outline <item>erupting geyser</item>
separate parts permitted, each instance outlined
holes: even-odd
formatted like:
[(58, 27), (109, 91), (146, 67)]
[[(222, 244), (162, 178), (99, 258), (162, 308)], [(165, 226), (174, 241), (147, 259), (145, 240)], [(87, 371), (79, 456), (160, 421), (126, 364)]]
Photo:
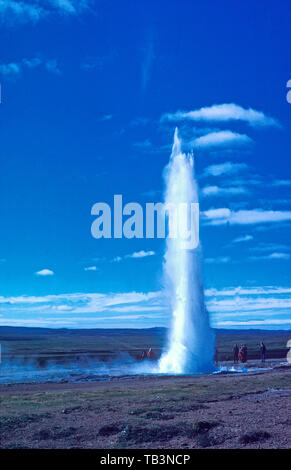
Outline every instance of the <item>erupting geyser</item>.
[[(214, 335), (209, 323), (209, 317), (204, 300), (204, 294), (201, 276), (201, 254), (200, 245), (193, 249), (186, 249), (180, 246), (184, 241), (179, 234), (176, 238), (167, 237), (167, 243), (164, 266), (165, 283), (169, 295), (172, 312), (172, 321), (167, 348), (159, 362), (159, 372), (164, 373), (185, 374), (209, 372), (213, 371)], [(182, 153), (180, 140), (176, 128), (170, 161), (167, 168), (166, 179), (165, 203), (178, 205), (186, 202), (188, 209), (192, 203), (198, 203), (198, 194), (196, 182), (194, 177), (193, 156)]]

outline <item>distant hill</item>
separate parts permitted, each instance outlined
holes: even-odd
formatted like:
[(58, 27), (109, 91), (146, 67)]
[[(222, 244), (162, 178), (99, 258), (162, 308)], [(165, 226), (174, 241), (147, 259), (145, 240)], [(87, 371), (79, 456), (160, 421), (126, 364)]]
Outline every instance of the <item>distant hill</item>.
[[(19, 336), (27, 337), (30, 336), (96, 336), (100, 335), (105, 336), (105, 335), (114, 336), (124, 335), (129, 336), (136, 336), (153, 334), (156, 335), (165, 335), (168, 329), (164, 327), (142, 328), (101, 328), (89, 329), (51, 328), (28, 327), (0, 326), (0, 337)], [(216, 335), (222, 335), (234, 337), (235, 336), (268, 336), (277, 335), (291, 336), (291, 330), (275, 330), (253, 329), (215, 329)]]
[(30, 336), (89, 336), (99, 335), (106, 336), (104, 335), (117, 336), (121, 335), (134, 336), (139, 336), (143, 334), (143, 333), (147, 335), (150, 333), (155, 334), (165, 334), (167, 330), (166, 328), (159, 327), (140, 329), (127, 328), (113, 329), (98, 328), (94, 329), (80, 329), (58, 328), (59, 329), (51, 328), (25, 327), (0, 326), (0, 337), (19, 336), (27, 337)]

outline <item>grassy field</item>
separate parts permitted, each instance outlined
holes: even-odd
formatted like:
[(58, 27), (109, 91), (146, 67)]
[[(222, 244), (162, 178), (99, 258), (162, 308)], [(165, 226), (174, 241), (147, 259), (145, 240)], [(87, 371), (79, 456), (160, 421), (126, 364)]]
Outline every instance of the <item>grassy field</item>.
[(226, 448), (249, 447), (289, 447), (288, 430), (291, 424), (290, 417), (291, 370), (287, 366), (263, 374), (178, 377), (154, 377), (140, 378), (131, 381), (91, 384), (41, 384), (0, 387), (1, 406), (0, 423), (1, 447), (8, 448), (168, 448), (183, 448), (218, 447)]
[[(218, 330), (215, 335), (219, 361), (226, 361), (232, 358), (233, 343), (247, 343), (252, 366), (260, 366), (258, 344), (263, 339), (268, 349), (266, 369), (260, 373), (255, 369), (249, 374), (229, 374), (186, 376), (135, 376), (112, 379), (106, 382), (54, 383), (41, 383), (0, 385), (0, 439), (2, 448), (179, 448), (290, 448), (291, 402), (291, 366), (283, 365), (270, 368), (273, 358), (283, 362), (287, 351), (286, 344), (291, 335), (289, 331), (237, 331)], [(142, 350), (153, 347), (158, 357), (166, 341), (166, 329), (128, 330), (51, 330), (1, 327), (0, 332), (3, 360), (36, 360), (40, 365), (51, 359), (62, 362), (84, 357), (95, 357), (106, 360), (125, 351), (138, 358)]]
[[(151, 347), (158, 357), (166, 343), (167, 331), (163, 328), (144, 329), (86, 330), (60, 330), (29, 328), (0, 327), (0, 340), (2, 351), (2, 357), (11, 359), (20, 357), (25, 358), (35, 358), (41, 362), (50, 359), (63, 361), (84, 355), (90, 355), (105, 360), (121, 352), (127, 352), (135, 357), (139, 357), (142, 351)], [(267, 358), (285, 358), (287, 353), (286, 343), (291, 337), (291, 331), (230, 330), (216, 330), (216, 344), (219, 361), (232, 360), (232, 348), (235, 343), (241, 344), (246, 343), (248, 347), (248, 354), (250, 359), (259, 359), (259, 344), (262, 339), (267, 347)]]

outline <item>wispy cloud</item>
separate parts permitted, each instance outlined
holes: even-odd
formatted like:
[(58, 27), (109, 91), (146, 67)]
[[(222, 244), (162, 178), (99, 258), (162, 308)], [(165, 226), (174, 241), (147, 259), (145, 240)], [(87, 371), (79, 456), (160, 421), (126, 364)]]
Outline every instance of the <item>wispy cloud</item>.
[(291, 321), (287, 318), (282, 319), (254, 320), (244, 320), (246, 321), (240, 320), (218, 321), (217, 326), (221, 328), (250, 328), (255, 327), (261, 329), (267, 329), (271, 328), (272, 329), (275, 327), (280, 328), (278, 327), (289, 329), (291, 325)]
[(252, 261), (267, 260), (288, 260), (290, 259), (290, 255), (289, 253), (277, 252), (273, 252), (273, 253), (266, 255), (254, 256), (250, 256), (248, 259)]
[(241, 236), (236, 238), (231, 242), (234, 243), (238, 243), (247, 242), (252, 240), (255, 238), (251, 235), (243, 235), (245, 236)]
[(286, 245), (281, 243), (269, 242), (262, 242), (258, 243), (250, 249), (250, 250), (257, 252), (280, 251), (290, 251), (291, 247), (288, 245)]
[(50, 276), (54, 275), (54, 272), (52, 270), (48, 269), (43, 269), (34, 273), (36, 274), (34, 275), (39, 276)]
[(290, 259), (290, 254), (286, 253), (275, 252), (268, 255), (268, 259)]
[(240, 287), (230, 287), (221, 289), (211, 288), (205, 290), (205, 295), (208, 297), (212, 297), (217, 298), (215, 297), (248, 296), (267, 296), (275, 294), (275, 295), (279, 296), (283, 294), (291, 294), (291, 287), (273, 286), (262, 286), (248, 287), (244, 287), (238, 286)]
[(112, 261), (113, 262), (118, 262), (122, 261), (123, 258), (121, 256), (117, 256), (113, 258)]
[(115, 262), (119, 262), (123, 260), (124, 259), (129, 259), (131, 258), (136, 259), (143, 258), (156, 255), (154, 251), (146, 251), (142, 250), (140, 251), (125, 255), (123, 257), (119, 256), (116, 257), (111, 261)]
[(223, 130), (219, 131), (215, 131), (194, 139), (187, 144), (191, 147), (203, 149), (202, 148), (216, 147), (237, 146), (243, 146), (252, 144), (253, 140), (249, 136), (228, 130)]
[(227, 256), (223, 257), (219, 256), (218, 257), (212, 258), (206, 258), (205, 261), (208, 264), (222, 264), (229, 263), (231, 260), (231, 258)]
[(251, 108), (246, 109), (241, 106), (234, 103), (227, 103), (223, 104), (214, 104), (214, 105), (190, 111), (179, 111), (172, 113), (167, 113), (162, 116), (161, 121), (184, 121), (188, 120), (192, 121), (211, 122), (243, 121), (252, 126), (271, 126), (276, 127), (280, 126), (279, 122), (275, 119), (264, 114), (263, 112), (255, 110)]
[(25, 58), (20, 61), (3, 64), (0, 64), (0, 74), (4, 77), (11, 78), (15, 78), (21, 74), (24, 69), (35, 69), (41, 67), (45, 69), (49, 72), (59, 75), (61, 73), (56, 60), (55, 59), (51, 60), (44, 60), (36, 57), (29, 59)]
[(37, 22), (46, 15), (47, 11), (42, 7), (40, 3), (36, 2), (31, 2), (8, 0), (0, 0), (0, 17), (2, 21), (8, 21), (9, 24), (15, 21), (20, 22), (31, 22), (35, 23)]
[(44, 62), (44, 65), (47, 71), (54, 74), (59, 75), (61, 74), (61, 72), (58, 65), (57, 60), (53, 59), (54, 60), (48, 60)]
[(207, 186), (206, 186), (202, 189), (202, 194), (204, 197), (219, 196), (226, 196), (233, 195), (231, 196), (238, 195), (246, 194), (250, 191), (247, 188), (238, 186), (230, 187)]
[[(162, 293), (158, 291), (154, 292), (94, 293), (79, 293), (39, 296), (0, 297), (0, 312), (2, 325), (68, 327), (78, 328), (119, 327), (137, 327), (168, 326), (170, 311), (166, 299)], [(261, 286), (257, 287), (230, 287), (222, 289), (205, 289), (207, 307), (210, 312), (212, 325), (218, 327), (229, 327), (264, 326), (286, 328), (290, 326), (291, 288), (276, 286)]]
[(216, 176), (235, 174), (248, 169), (249, 168), (247, 164), (243, 163), (223, 162), (225, 163), (209, 165), (210, 166), (206, 167), (202, 175), (203, 176), (211, 176), (218, 177)]
[(166, 309), (161, 292), (126, 292), (105, 294), (97, 293), (82, 293), (51, 295), (39, 297), (34, 296), (0, 297), (0, 314), (4, 313), (1, 324), (33, 326), (50, 326), (54, 327), (63, 326), (84, 328), (89, 327), (133, 327), (150, 326), (165, 323), (165, 317)]
[(113, 117), (113, 115), (111, 114), (103, 114), (105, 115), (101, 116), (99, 120), (102, 121), (108, 121), (112, 119)]
[(291, 186), (291, 180), (283, 180), (278, 179), (273, 182), (273, 186), (282, 187)]
[(132, 253), (132, 254), (127, 256), (127, 257), (134, 258), (142, 258), (155, 255), (155, 252), (153, 251), (148, 251), (140, 250), (142, 251)]
[(236, 225), (260, 224), (267, 223), (275, 223), (286, 222), (291, 221), (291, 211), (277, 211), (256, 209), (248, 210), (231, 211), (230, 209), (226, 208), (219, 208), (217, 209), (210, 209), (203, 212), (203, 216), (206, 222), (212, 225), (221, 225), (225, 224)]
[(209, 289), (205, 291), (207, 302), (207, 307), (211, 314), (212, 322), (215, 326), (224, 327), (247, 327), (256, 326), (274, 328), (278, 327), (287, 328), (291, 327), (290, 312), (291, 302), (290, 298), (291, 288), (285, 287), (279, 287), (267, 286), (265, 287), (256, 287), (246, 288), (242, 287), (219, 289)]
[(0, 65), (0, 74), (3, 76), (16, 76), (20, 73), (21, 69), (20, 65), (17, 63), (15, 63), (11, 62), (13, 63), (1, 64)]
[(29, 22), (36, 23), (42, 19), (52, 14), (65, 15), (77, 15), (88, 9), (90, 5), (90, 0), (24, 0), (20, 1), (12, 0), (0, 0), (0, 19), (7, 24), (12, 25), (16, 23), (25, 23)]
[(87, 271), (96, 271), (99, 269), (95, 266), (88, 266), (90, 267), (85, 267), (84, 270)]

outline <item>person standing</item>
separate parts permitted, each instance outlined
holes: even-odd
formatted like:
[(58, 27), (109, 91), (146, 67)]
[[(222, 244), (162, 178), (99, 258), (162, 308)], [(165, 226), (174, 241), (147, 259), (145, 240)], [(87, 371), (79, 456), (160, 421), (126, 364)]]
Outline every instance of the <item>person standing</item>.
[(147, 353), (147, 359), (153, 360), (155, 359), (155, 355), (152, 349), (153, 348), (150, 348)]
[(235, 364), (238, 363), (239, 348), (237, 344), (235, 344), (233, 348), (233, 360)]
[(260, 346), (261, 358), (261, 362), (264, 363), (265, 361), (266, 347), (264, 343), (262, 342), (264, 341), (261, 341)]
[(247, 362), (247, 348), (245, 344), (242, 344), (239, 351), (239, 360), (243, 363)]

